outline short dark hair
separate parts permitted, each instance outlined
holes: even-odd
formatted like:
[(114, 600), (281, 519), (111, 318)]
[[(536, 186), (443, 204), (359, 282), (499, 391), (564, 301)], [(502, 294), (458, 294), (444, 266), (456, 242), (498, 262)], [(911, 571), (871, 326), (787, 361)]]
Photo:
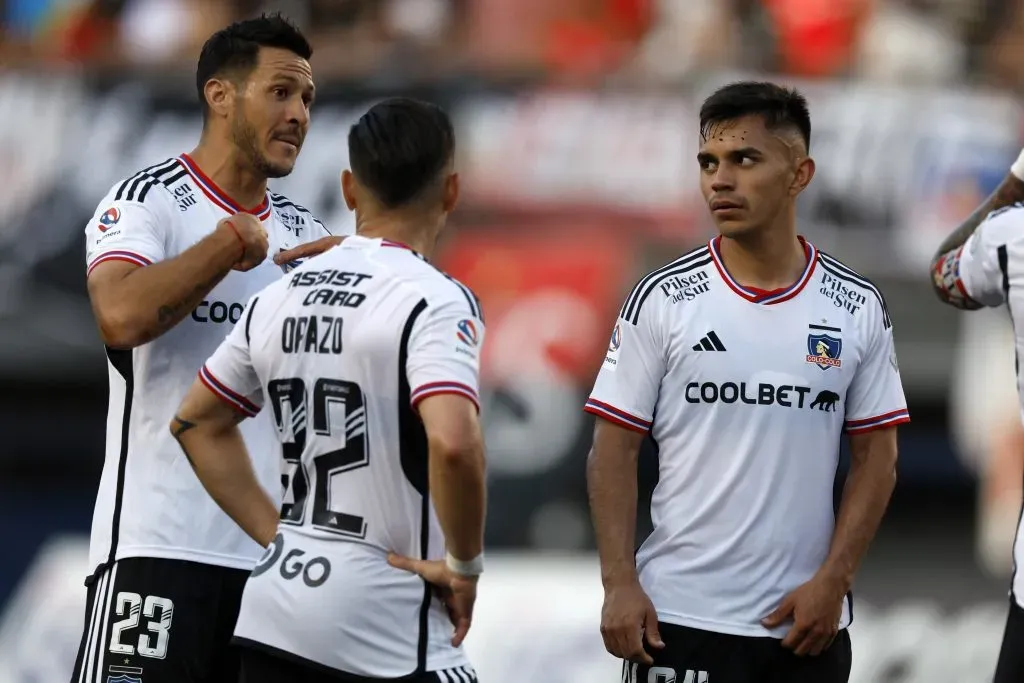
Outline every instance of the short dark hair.
[(761, 116), (770, 131), (791, 126), (799, 131), (808, 149), (810, 148), (811, 128), (810, 114), (806, 98), (796, 90), (768, 82), (745, 81), (729, 84), (719, 89), (704, 101), (700, 111), (700, 128), (702, 136), (707, 137), (711, 126), (715, 124), (733, 120), (750, 115)]
[(307, 60), (312, 56), (312, 47), (298, 28), (278, 12), (236, 22), (214, 33), (203, 46), (196, 69), (196, 83), (199, 99), (205, 120), (209, 110), (205, 95), (205, 86), (208, 81), (230, 71), (234, 71), (247, 76), (257, 64), (260, 49), (265, 47), (285, 49)]
[(436, 179), (454, 155), (455, 137), (452, 123), (445, 110), (433, 104), (407, 98), (391, 98), (374, 105), (350, 129), (348, 136), (350, 164), (355, 177), (387, 208), (397, 208), (415, 201)]

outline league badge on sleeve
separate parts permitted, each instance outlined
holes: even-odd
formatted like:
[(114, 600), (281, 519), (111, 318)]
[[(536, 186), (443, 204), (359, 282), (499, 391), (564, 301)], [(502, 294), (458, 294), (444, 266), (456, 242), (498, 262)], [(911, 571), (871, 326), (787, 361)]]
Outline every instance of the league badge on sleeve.
[(478, 334), (475, 323), (469, 319), (462, 319), (457, 326), (457, 337), (459, 341), (469, 347), (474, 348), (478, 345)]
[(843, 364), (840, 358), (842, 350), (842, 340), (827, 334), (813, 332), (808, 334), (807, 343), (808, 354), (805, 362), (814, 364), (823, 370), (833, 367), (838, 368)]
[(476, 323), (471, 319), (461, 319), (456, 326), (456, 339), (457, 343), (455, 348), (456, 352), (466, 355), (475, 360), (477, 357), (477, 350), (479, 343), (479, 335)]
[(615, 371), (618, 361), (619, 351), (621, 347), (622, 337), (622, 332), (619, 324), (616, 324), (613, 330), (605, 358), (603, 363), (603, 367), (611, 371)]
[(119, 222), (121, 215), (119, 209), (115, 207), (111, 207), (104, 212), (100, 217), (98, 227), (101, 232), (105, 232)]

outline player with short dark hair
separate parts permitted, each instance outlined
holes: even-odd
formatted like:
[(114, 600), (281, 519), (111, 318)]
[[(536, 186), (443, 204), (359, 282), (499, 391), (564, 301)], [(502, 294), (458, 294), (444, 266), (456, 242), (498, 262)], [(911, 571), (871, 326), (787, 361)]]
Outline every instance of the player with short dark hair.
[[(931, 263), (932, 288), (944, 303), (966, 311), (1006, 306), (1015, 330), (1017, 357), (1017, 383), (1019, 396), (1024, 396), (1024, 385), (1018, 362), (1024, 351), (1024, 334), (1020, 325), (1024, 316), (1024, 190), (1024, 150), (1001, 183), (981, 206), (941, 243)], [(1019, 521), (1013, 547), (1013, 573), (1009, 593), (1009, 609), (993, 683), (1013, 683), (1024, 680), (1024, 573), (1020, 569), (1024, 562), (1024, 515)], [(1024, 398), (1020, 408), (1024, 418)]]
[[(483, 444), (478, 417), (478, 375), (484, 328), (479, 303), (470, 290), (431, 266), (428, 260), (458, 196), (452, 124), (436, 105), (396, 98), (374, 106), (350, 129), (350, 168), (341, 175), (345, 202), (356, 214), (356, 234), (251, 297), (241, 321), (207, 362), (179, 409), (171, 428), (210, 496), (267, 552), (246, 585), (234, 638), (242, 647), (242, 683), (405, 681), (409, 683), (472, 683), (476, 676), (460, 645), (470, 626), (477, 578), (482, 571), (485, 492)], [(237, 422), (262, 410), (273, 417), (288, 482), (284, 506), (279, 509), (255, 477)]]
[[(229, 646), (244, 583), (262, 552), (208, 497), (164, 427), (204, 361), (238, 320), (249, 297), (288, 269), (267, 259), (268, 251), (286, 250), (330, 233), (306, 209), (267, 189), (267, 179), (290, 174), (308, 129), (314, 91), (308, 41), (286, 19), (274, 14), (232, 24), (209, 38), (200, 58), (196, 76), (204, 114), (201, 139), (194, 150), (137, 172), (114, 185), (85, 229), (89, 296), (107, 354), (110, 389), (105, 460), (92, 523), (87, 615), (72, 683), (100, 683), (114, 679), (152, 683), (224, 682), (237, 679), (237, 655)], [(277, 499), (281, 496), (279, 456), (273, 448), (273, 422), (262, 417), (242, 427), (262, 483)]]
[[(627, 297), (614, 328), (607, 354), (585, 409), (598, 417), (586, 473), (605, 589), (601, 629), (608, 651), (624, 659), (623, 681), (846, 683), (851, 668), (851, 584), (893, 492), (897, 454), (896, 426), (909, 420), (895, 356), (891, 323), (883, 297), (874, 285), (797, 234), (795, 200), (811, 181), (815, 167), (809, 155), (810, 117), (802, 95), (771, 83), (736, 83), (714, 92), (701, 109), (699, 163), (702, 191), (720, 235), (642, 278)], [(652, 500), (653, 531), (634, 554), (637, 456), (646, 435), (658, 446), (659, 478)], [(852, 461), (837, 519), (834, 514), (833, 493), (843, 430), (849, 435)]]

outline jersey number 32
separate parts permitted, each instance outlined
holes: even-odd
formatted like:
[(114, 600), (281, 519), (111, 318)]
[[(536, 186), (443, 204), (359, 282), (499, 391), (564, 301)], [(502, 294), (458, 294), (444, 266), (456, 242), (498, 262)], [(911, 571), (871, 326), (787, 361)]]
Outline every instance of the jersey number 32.
[(285, 500), (281, 512), (282, 523), (300, 526), (308, 520), (314, 528), (361, 539), (366, 537), (366, 523), (363, 517), (336, 509), (331, 500), (331, 481), (334, 477), (369, 465), (369, 456), (364, 395), (358, 384), (348, 381), (322, 378), (316, 381), (310, 392), (301, 377), (271, 381), (268, 385), (268, 397), (272, 405), (276, 424), (283, 441), (283, 458), (293, 469), (291, 475), (282, 477), (285, 490)]

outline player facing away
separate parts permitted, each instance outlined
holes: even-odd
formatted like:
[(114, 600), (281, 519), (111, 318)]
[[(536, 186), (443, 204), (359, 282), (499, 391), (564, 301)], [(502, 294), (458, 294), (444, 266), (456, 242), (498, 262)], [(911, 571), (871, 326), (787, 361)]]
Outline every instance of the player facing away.
[[(165, 426), (202, 365), (238, 320), (250, 295), (284, 274), (267, 256), (268, 250), (288, 249), (327, 234), (323, 225), (303, 208), (267, 189), (267, 179), (290, 174), (306, 134), (313, 91), (309, 44), (297, 30), (278, 15), (233, 24), (212, 36), (203, 48), (197, 67), (197, 84), (203, 111), (203, 132), (198, 146), (190, 153), (162, 161), (115, 184), (85, 229), (89, 295), (107, 353), (110, 390), (105, 460), (93, 517), (85, 626), (72, 682), (93, 683), (120, 677), (148, 683), (236, 680), (237, 656), (228, 648), (244, 583), (263, 550), (208, 498)], [(280, 467), (271, 418), (263, 416), (242, 426), (262, 483), (280, 496)]]
[[(586, 474), (605, 591), (601, 630), (608, 651), (623, 659), (623, 680), (752, 683), (840, 683), (848, 680), (851, 664), (851, 587), (856, 571), (881, 520), (895, 484), (896, 426), (909, 420), (894, 351), (892, 325), (882, 296), (874, 285), (797, 234), (794, 202), (813, 177), (814, 163), (808, 155), (811, 123), (803, 96), (774, 84), (745, 82), (723, 87), (706, 100), (700, 112), (700, 184), (720, 236), (642, 278), (625, 299), (586, 410), (598, 417)], [(657, 444), (660, 476), (650, 504), (654, 530), (634, 555), (637, 456), (646, 435)], [(843, 431), (848, 435), (853, 458), (837, 519), (834, 513), (833, 492)]]
[[(1018, 360), (1024, 352), (1024, 330), (1021, 326), (1024, 315), (1024, 189), (1024, 150), (1003, 181), (993, 194), (940, 245), (931, 265), (932, 286), (942, 301), (954, 307), (968, 311), (988, 307), (1006, 306), (1013, 324), (1018, 361), (1017, 374), (1018, 393), (1024, 391)], [(1009, 683), (1024, 680), (1024, 573), (1021, 568), (1024, 563), (1024, 536), (1021, 532), (1024, 518), (1019, 521), (1013, 545), (1013, 574), (1009, 594), (1009, 610), (994, 679), (995, 683)], [(1024, 417), (1024, 403), (1020, 411)]]
[[(375, 105), (351, 128), (348, 139), (351, 167), (341, 178), (345, 201), (356, 214), (357, 233), (250, 298), (240, 322), (206, 363), (170, 426), (211, 497), (267, 551), (246, 585), (234, 640), (242, 646), (242, 682), (259, 683), (402, 680), (412, 683), (470, 683), (476, 676), (460, 645), (469, 628), (482, 561), (485, 502), (484, 453), (478, 414), (478, 365), (485, 330), (478, 301), (469, 289), (436, 269), (428, 261), (458, 195), (458, 177), (453, 171), (454, 132), (446, 114), (434, 105), (397, 98)], [(283, 507), (276, 505), (254, 473), (236, 422), (259, 412), (272, 418), (288, 484)]]

